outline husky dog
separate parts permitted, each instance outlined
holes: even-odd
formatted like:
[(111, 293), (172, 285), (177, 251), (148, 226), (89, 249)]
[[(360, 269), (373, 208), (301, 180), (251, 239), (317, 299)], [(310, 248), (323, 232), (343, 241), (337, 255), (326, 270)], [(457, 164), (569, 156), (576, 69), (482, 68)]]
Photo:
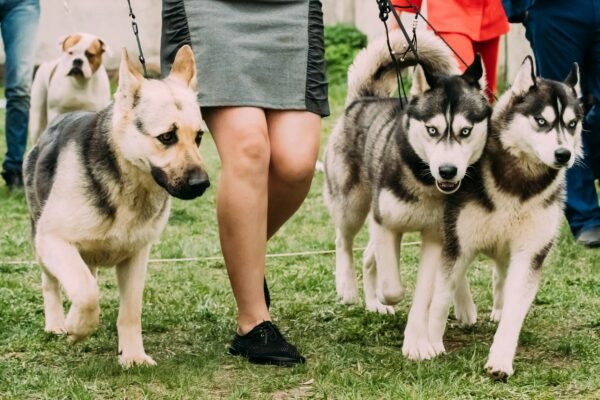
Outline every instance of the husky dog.
[(513, 374), (513, 361), (522, 324), (535, 295), (540, 278), (542, 265), (558, 234), (563, 217), (565, 170), (572, 165), (580, 154), (582, 109), (578, 101), (578, 69), (575, 63), (564, 83), (535, 78), (532, 59), (527, 57), (520, 69), (513, 85), (499, 100), (494, 110), (489, 143), (472, 177), (459, 192), (448, 198), (444, 213), (443, 246), (444, 267), (437, 271), (429, 312), (429, 338), (439, 353), (444, 351), (442, 342), (450, 301), (457, 283), (464, 278), (465, 270), (478, 253), (484, 253), (495, 260), (492, 320), (499, 322), (485, 369), (490, 376), (503, 380)]
[(81, 110), (98, 111), (110, 104), (110, 85), (106, 70), (102, 63), (103, 56), (112, 52), (102, 39), (94, 35), (86, 33), (73, 33), (60, 40), (61, 57), (41, 64), (36, 73), (32, 86), (29, 128), (32, 143), (36, 143), (40, 135), (57, 115), (68, 112)]
[[(343, 303), (357, 303), (358, 291), (352, 256), (353, 240), (369, 213), (370, 240), (364, 259), (364, 290), (367, 309), (382, 313), (394, 313), (392, 305), (399, 301), (403, 291), (398, 267), (400, 242), (404, 232), (421, 232), (423, 239), (422, 265), (437, 262), (441, 256), (440, 228), (444, 197), (458, 190), (469, 166), (478, 160), (486, 142), (491, 109), (483, 91), (483, 70), (479, 56), (463, 75), (457, 75), (457, 66), (447, 47), (430, 32), (421, 32), (419, 38), (419, 62), (413, 74), (410, 102), (403, 109), (397, 98), (388, 98), (396, 83), (394, 65), (390, 60), (385, 41), (381, 40), (370, 45), (358, 55), (349, 71), (347, 108), (332, 133), (325, 151), (325, 180), (324, 197), (336, 226), (336, 290)], [(398, 53), (405, 52), (407, 45), (401, 33), (395, 32), (389, 36), (393, 49)], [(417, 62), (410, 53), (398, 62), (402, 68)]]
[[(72, 341), (82, 340), (92, 333), (99, 324), (99, 290), (96, 278), (96, 266), (115, 266), (120, 292), (120, 309), (117, 323), (119, 343), (119, 363), (125, 367), (136, 364), (155, 365), (154, 360), (144, 352), (141, 333), (142, 296), (147, 260), (152, 242), (156, 241), (167, 222), (170, 208), (170, 194), (181, 199), (191, 199), (201, 195), (210, 184), (198, 151), (202, 133), (201, 115), (195, 92), (196, 68), (191, 48), (185, 45), (177, 53), (170, 75), (164, 80), (145, 80), (130, 62), (124, 49), (119, 72), (119, 87), (112, 104), (98, 113), (83, 111), (61, 115), (55, 120), (26, 157), (25, 183), (27, 200), (31, 217), (35, 251), (42, 269), (42, 285), (46, 331), (58, 334), (68, 334)], [(72, 304), (65, 320), (61, 296), (61, 286)]]

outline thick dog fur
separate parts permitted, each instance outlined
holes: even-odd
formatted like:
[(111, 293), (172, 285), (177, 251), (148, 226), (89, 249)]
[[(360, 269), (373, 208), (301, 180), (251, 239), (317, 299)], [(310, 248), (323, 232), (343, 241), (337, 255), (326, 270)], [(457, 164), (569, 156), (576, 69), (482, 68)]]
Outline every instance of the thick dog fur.
[[(462, 189), (447, 198), (444, 214), (444, 265), (437, 271), (429, 312), (429, 338), (434, 348), (443, 351), (442, 338), (445, 328), (449, 305), (458, 282), (464, 280), (465, 270), (477, 254), (483, 253), (495, 260), (493, 309), (491, 319), (499, 322), (485, 370), (492, 377), (503, 380), (513, 374), (513, 361), (522, 324), (533, 300), (539, 283), (542, 265), (558, 234), (563, 217), (565, 171), (581, 153), (581, 125), (583, 113), (577, 99), (578, 85), (578, 69), (576, 63), (564, 83), (535, 78), (532, 59), (528, 58), (523, 64), (513, 85), (499, 100), (493, 112), (491, 137), (482, 157)], [(417, 311), (427, 314), (427, 307), (422, 307)]]
[[(366, 306), (370, 310), (382, 313), (394, 313), (392, 305), (399, 301), (403, 291), (398, 267), (400, 244), (403, 233), (419, 231), (423, 235), (423, 249), (420, 270), (431, 271), (441, 258), (441, 243), (440, 230), (444, 197), (450, 192), (457, 190), (469, 167), (478, 160), (486, 142), (491, 109), (484, 93), (482, 66), (479, 59), (462, 75), (455, 75), (458, 69), (447, 47), (430, 32), (420, 32), (419, 39), (420, 66), (415, 67), (410, 103), (402, 109), (397, 98), (385, 98), (395, 91), (395, 72), (384, 39), (371, 44), (357, 56), (350, 70), (347, 107), (332, 133), (325, 151), (325, 200), (336, 226), (336, 290), (343, 303), (357, 303), (358, 293), (352, 254), (353, 239), (369, 213), (370, 242), (364, 256), (364, 286)], [(434, 355), (433, 349), (418, 347), (418, 335), (406, 336), (404, 352), (410, 357)], [(467, 285), (459, 308), (464, 323), (473, 323), (475, 310)], [(390, 38), (395, 53), (404, 53), (406, 43), (401, 32), (394, 32)], [(416, 64), (409, 52), (405, 59), (399, 61), (402, 67)], [(423, 291), (417, 287), (415, 302)], [(423, 330), (427, 331), (427, 321), (423, 321)]]
[[(202, 134), (202, 121), (195, 93), (196, 69), (191, 48), (185, 45), (178, 52), (170, 75), (164, 80), (145, 80), (131, 64), (124, 49), (119, 72), (119, 87), (113, 103), (98, 113), (86, 112), (67, 113), (55, 119), (26, 157), (25, 180), (26, 194), (32, 222), (34, 246), (41, 267), (46, 331), (58, 334), (68, 334), (71, 340), (79, 341), (91, 334), (100, 323), (99, 290), (96, 278), (96, 266), (116, 266), (120, 297), (120, 306), (117, 324), (119, 341), (119, 362), (126, 367), (136, 364), (151, 365), (156, 363), (144, 351), (141, 333), (142, 295), (148, 255), (152, 243), (157, 240), (168, 219), (170, 204), (169, 193), (179, 198), (190, 199), (201, 195), (210, 184), (197, 148)], [(65, 320), (63, 309), (61, 286), (72, 304)]]
[(32, 143), (36, 143), (40, 135), (57, 115), (68, 112), (81, 110), (98, 111), (106, 107), (110, 102), (110, 86), (107, 73), (102, 63), (103, 55), (110, 51), (102, 39), (88, 33), (74, 33), (60, 40), (61, 56), (57, 59), (41, 64), (37, 71), (32, 85), (29, 130)]

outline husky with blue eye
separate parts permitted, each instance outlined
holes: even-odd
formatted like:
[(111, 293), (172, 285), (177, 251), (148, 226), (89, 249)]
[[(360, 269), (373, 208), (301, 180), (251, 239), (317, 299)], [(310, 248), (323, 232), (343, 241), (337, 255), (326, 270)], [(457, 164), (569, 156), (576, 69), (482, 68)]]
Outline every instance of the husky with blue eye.
[[(120, 297), (120, 306), (118, 319), (119, 361), (123, 366), (155, 364), (154, 360), (144, 352), (141, 331), (142, 294), (149, 251), (167, 223), (170, 207), (170, 195), (183, 199), (191, 199), (201, 196), (210, 183), (198, 150), (202, 134), (203, 123), (196, 97), (196, 69), (191, 47), (183, 46), (177, 54), (170, 75), (162, 80), (146, 80), (129, 62), (127, 52), (123, 50), (119, 73), (119, 87), (113, 103), (99, 112), (78, 112), (61, 115), (54, 120), (26, 157), (24, 174), (27, 200), (31, 218), (35, 251), (42, 269), (42, 284), (46, 332), (67, 334), (72, 341), (83, 340), (98, 327), (100, 314), (96, 266), (116, 266)], [(61, 287), (72, 303), (65, 319), (61, 295)]]
[[(413, 74), (410, 100), (403, 108), (393, 95), (396, 84), (395, 65), (390, 59), (385, 40), (373, 42), (357, 56), (349, 71), (346, 109), (330, 136), (325, 152), (325, 178), (324, 197), (336, 227), (336, 290), (343, 303), (358, 303), (358, 289), (352, 254), (353, 239), (369, 215), (370, 241), (364, 256), (364, 290), (367, 309), (381, 313), (394, 313), (393, 305), (401, 299), (403, 289), (398, 265), (400, 242), (404, 233), (421, 232), (423, 241), (420, 271), (428, 271), (441, 262), (441, 228), (444, 198), (460, 189), (469, 167), (479, 159), (487, 141), (491, 109), (484, 92), (483, 68), (479, 57), (461, 74), (447, 46), (432, 33), (424, 31), (419, 34), (419, 61), (409, 53), (397, 62), (402, 69), (417, 64)], [(405, 336), (404, 353), (410, 357), (434, 355), (427, 338), (409, 334)], [(464, 285), (457, 314), (464, 323), (471, 324), (476, 320), (468, 285)], [(392, 47), (397, 54), (406, 53), (407, 44), (400, 31), (389, 34)], [(414, 301), (419, 302), (420, 293), (427, 293), (417, 287)], [(423, 329), (427, 331), (426, 320)]]
[[(491, 257), (496, 263), (493, 282), (494, 299), (491, 319), (499, 322), (485, 369), (490, 376), (503, 380), (513, 374), (513, 363), (521, 327), (537, 291), (543, 264), (558, 234), (563, 217), (565, 174), (581, 154), (581, 136), (583, 111), (578, 101), (579, 85), (578, 67), (576, 63), (563, 83), (535, 77), (532, 58), (527, 58), (520, 69), (513, 85), (499, 100), (494, 109), (489, 143), (471, 177), (458, 192), (446, 198), (443, 229), (443, 264), (437, 272), (430, 299), (428, 332), (430, 341), (437, 353), (444, 352), (442, 340), (450, 304), (455, 290), (464, 278), (465, 270), (478, 254), (483, 253)], [(427, 315), (427, 308), (414, 312)]]

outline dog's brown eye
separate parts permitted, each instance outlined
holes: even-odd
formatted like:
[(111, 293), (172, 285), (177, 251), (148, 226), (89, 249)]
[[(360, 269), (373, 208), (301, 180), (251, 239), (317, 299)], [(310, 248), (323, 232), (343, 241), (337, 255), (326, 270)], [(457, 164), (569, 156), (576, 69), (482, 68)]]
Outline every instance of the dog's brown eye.
[(86, 57), (86, 58), (90, 58), (94, 55), (88, 51), (85, 51), (84, 53)]
[(177, 136), (175, 132), (174, 131), (170, 131), (157, 136), (157, 138), (162, 144), (167, 145), (171, 145), (176, 143), (177, 141)]
[(203, 134), (203, 131), (198, 131), (195, 139), (196, 144), (199, 146), (201, 142)]

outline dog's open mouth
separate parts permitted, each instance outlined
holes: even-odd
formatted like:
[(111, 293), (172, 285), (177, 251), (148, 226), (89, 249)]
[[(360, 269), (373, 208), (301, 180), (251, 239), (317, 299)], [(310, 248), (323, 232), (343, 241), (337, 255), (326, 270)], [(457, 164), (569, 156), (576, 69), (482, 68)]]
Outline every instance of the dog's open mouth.
[(82, 69), (78, 67), (72, 67), (69, 71), (67, 75), (68, 76), (77, 77), (81, 78), (84, 77), (84, 74)]
[(439, 191), (445, 194), (451, 194), (456, 192), (459, 188), (461, 184), (461, 181), (450, 181), (436, 180), (436, 186)]

